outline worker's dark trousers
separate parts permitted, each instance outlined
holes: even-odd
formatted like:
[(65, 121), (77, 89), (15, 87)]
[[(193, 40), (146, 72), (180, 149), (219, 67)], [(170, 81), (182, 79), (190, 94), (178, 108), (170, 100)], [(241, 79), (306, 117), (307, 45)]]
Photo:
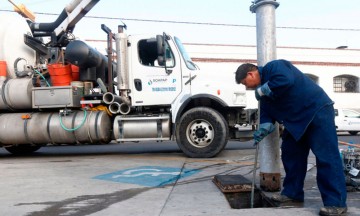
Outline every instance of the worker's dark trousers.
[(282, 194), (294, 199), (302, 201), (304, 200), (304, 193), (303, 189), (305, 177), (307, 170), (307, 161), (310, 148), (316, 157), (317, 178), (317, 182), (322, 198), (324, 206), (329, 206), (346, 207), (346, 189), (345, 180), (342, 163), (338, 147), (338, 142), (334, 120), (334, 110), (332, 104), (321, 109), (315, 116), (313, 120), (309, 125), (301, 139), (297, 142), (285, 129), (283, 136), (283, 142), (281, 147), (282, 153), (282, 160), (286, 175), (283, 184)]

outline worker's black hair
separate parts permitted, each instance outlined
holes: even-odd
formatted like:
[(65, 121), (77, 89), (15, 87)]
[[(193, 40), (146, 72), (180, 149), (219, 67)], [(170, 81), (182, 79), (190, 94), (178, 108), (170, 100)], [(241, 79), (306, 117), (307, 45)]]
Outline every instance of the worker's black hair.
[(235, 79), (236, 83), (239, 84), (241, 83), (241, 79), (242, 80), (246, 77), (248, 72), (257, 70), (259, 68), (255, 65), (250, 63), (245, 63), (241, 65), (240, 65), (235, 73), (236, 74)]

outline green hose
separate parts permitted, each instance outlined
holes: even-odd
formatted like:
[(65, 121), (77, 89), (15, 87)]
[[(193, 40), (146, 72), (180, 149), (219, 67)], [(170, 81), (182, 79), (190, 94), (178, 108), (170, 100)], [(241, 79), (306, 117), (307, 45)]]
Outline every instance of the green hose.
[(50, 87), (50, 85), (46, 79), (38, 70), (34, 69), (34, 71), (40, 75), (42, 79), (46, 82), (47, 86)]
[(81, 124), (74, 128), (68, 128), (63, 124), (61, 114), (59, 114), (59, 118), (61, 127), (66, 131), (69, 131), (70, 132), (78, 130), (79, 128), (83, 126), (86, 120), (87, 115), (87, 111), (85, 109), (84, 112), (84, 116), (82, 121)]

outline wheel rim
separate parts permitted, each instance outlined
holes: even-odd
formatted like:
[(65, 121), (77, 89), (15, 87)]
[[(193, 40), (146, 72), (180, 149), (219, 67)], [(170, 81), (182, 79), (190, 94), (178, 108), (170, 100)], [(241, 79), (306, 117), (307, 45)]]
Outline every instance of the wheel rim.
[(214, 131), (213, 127), (208, 121), (202, 120), (194, 120), (188, 125), (187, 130), (187, 138), (191, 145), (198, 148), (203, 148), (211, 144), (212, 141), (214, 137)]

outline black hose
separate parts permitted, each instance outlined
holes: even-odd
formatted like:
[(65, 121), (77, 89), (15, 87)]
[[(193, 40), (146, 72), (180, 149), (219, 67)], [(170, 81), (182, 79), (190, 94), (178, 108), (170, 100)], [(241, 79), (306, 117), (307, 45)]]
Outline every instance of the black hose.
[(14, 63), (14, 71), (17, 77), (21, 78), (27, 76), (28, 76), (28, 73), (30, 72), (26, 71), (18, 71), (17, 65), (19, 61), (24, 60), (25, 62), (27, 61), (23, 58), (20, 58), (20, 57), (16, 59)]
[(30, 23), (29, 26), (32, 32), (53, 32), (67, 17), (68, 16), (64, 8), (63, 10), (59, 16), (54, 22), (50, 23)]

